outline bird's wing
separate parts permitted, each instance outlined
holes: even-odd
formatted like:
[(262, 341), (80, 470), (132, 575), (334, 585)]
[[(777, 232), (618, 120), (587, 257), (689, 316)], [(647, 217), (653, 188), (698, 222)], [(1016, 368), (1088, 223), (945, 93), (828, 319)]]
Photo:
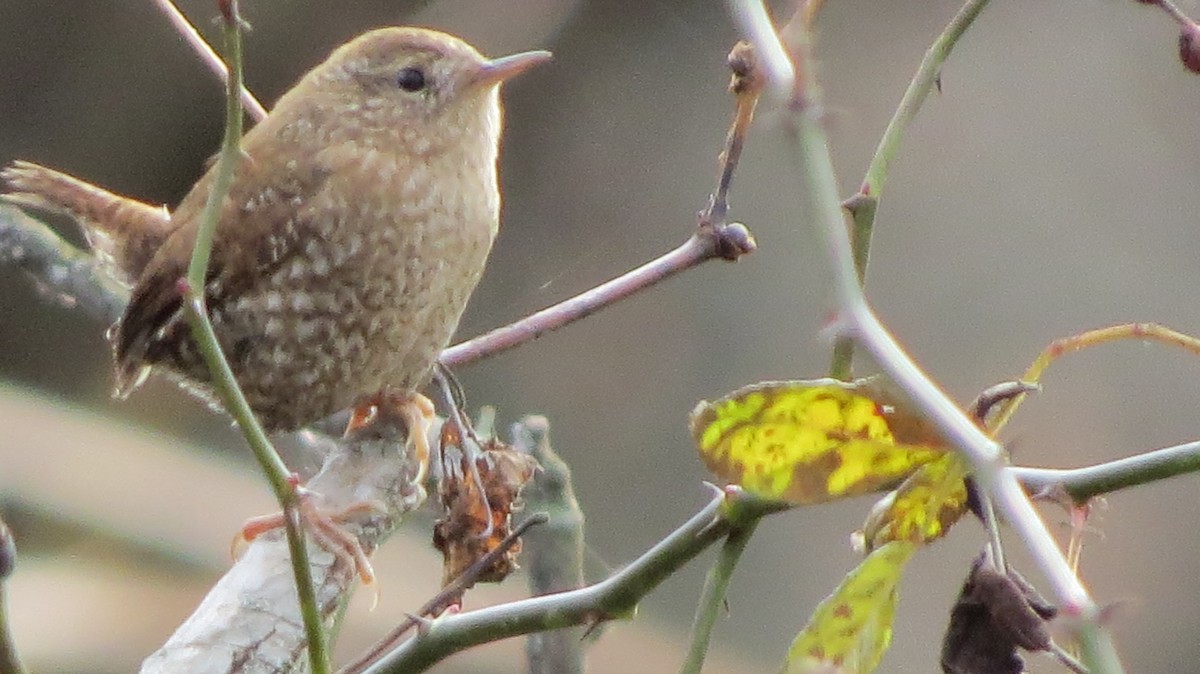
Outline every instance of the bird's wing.
[[(320, 192), (330, 173), (317, 162), (305, 162), (306, 168), (275, 166), (265, 156), (260, 162), (252, 152), (239, 163), (230, 193), (224, 201), (214, 236), (213, 250), (205, 282), (205, 298), (211, 308), (229, 297), (237, 297), (288, 259), (321, 224), (304, 209), (305, 198)], [(170, 359), (172, 353), (187, 336), (182, 303), (183, 284), (215, 170), (211, 168), (179, 205), (172, 217), (179, 224), (139, 277), (123, 316), (111, 333), (116, 363), (116, 395), (123, 397), (139, 385), (151, 364)]]

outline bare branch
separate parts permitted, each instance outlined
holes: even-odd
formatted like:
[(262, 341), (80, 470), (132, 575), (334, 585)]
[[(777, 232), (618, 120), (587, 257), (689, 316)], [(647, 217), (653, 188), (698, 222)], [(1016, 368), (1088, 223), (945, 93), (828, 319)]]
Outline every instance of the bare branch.
[[(171, 0), (153, 0), (154, 4), (159, 8), (184, 40), (196, 53), (204, 64), (212, 71), (223, 84), (227, 83), (229, 72), (225, 63), (212, 47), (204, 39), (195, 27)], [(244, 85), (240, 87), (240, 100), (243, 107), (255, 121), (262, 121), (267, 114), (266, 109)]]
[(627, 273), (560, 303), (537, 312), (525, 318), (448, 348), (441, 355), (441, 364), (452, 368), (466, 365), (537, 339), (543, 334), (582, 319), (611, 304), (643, 290), (709, 259), (732, 256), (732, 260), (755, 249), (754, 239), (743, 225), (735, 223), (719, 228), (701, 228), (678, 248)]

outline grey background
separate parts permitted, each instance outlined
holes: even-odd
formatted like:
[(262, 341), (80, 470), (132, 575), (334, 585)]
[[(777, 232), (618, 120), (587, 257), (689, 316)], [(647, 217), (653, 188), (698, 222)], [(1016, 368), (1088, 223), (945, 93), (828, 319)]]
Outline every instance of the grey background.
[[(930, 97), (895, 164), (879, 216), (868, 294), (889, 327), (945, 389), (964, 403), (991, 383), (1020, 374), (1049, 339), (1126, 320), (1155, 321), (1200, 334), (1195, 283), (1200, 236), (1200, 78), (1184, 72), (1175, 55), (1175, 27), (1163, 14), (1126, 1), (1038, 2), (1015, 0), (991, 5), (945, 67), (943, 94)], [(247, 83), (267, 102), (336, 45), (371, 26), (412, 22), (455, 31), (492, 55), (545, 46), (557, 60), (507, 88), (508, 129), (501, 169), (506, 203), (503, 232), (459, 335), (471, 336), (594, 285), (682, 242), (710, 191), (730, 109), (723, 58), (737, 35), (720, 2), (499, 2), (245, 2), (254, 31), (247, 39)], [(549, 415), (558, 449), (573, 467), (595, 554), (613, 566), (635, 557), (703, 504), (705, 474), (685, 432), (686, 413), (696, 401), (760, 379), (821, 376), (830, 350), (819, 334), (832, 308), (828, 268), (815, 234), (805, 224), (796, 182), (769, 108), (761, 111), (735, 183), (731, 216), (748, 224), (762, 248), (736, 266), (714, 262), (541, 341), (459, 372), (472, 403), (498, 405), (502, 421), (533, 411)], [(220, 140), (220, 89), (147, 1), (15, 3), (0, 3), (0, 160), (30, 158), (153, 202), (174, 203), (185, 193)], [(1018, 462), (1046, 466), (1081, 466), (1198, 437), (1200, 358), (1162, 347), (1120, 344), (1068, 358), (1050, 370), (1044, 392), (1030, 401), (1004, 435)], [(1130, 672), (1175, 672), (1196, 659), (1200, 618), (1194, 478), (1186, 477), (1112, 496), (1095, 516), (1082, 571), (1099, 600), (1123, 602), (1113, 626)], [(109, 401), (109, 362), (100, 324), (46, 302), (21, 274), (0, 267), (0, 381), (204, 444), (251, 469), (248, 454), (224, 422), (161, 382), (123, 404)], [(733, 581), (730, 616), (717, 627), (716, 644), (743, 671), (773, 671), (807, 614), (856, 561), (846, 542), (871, 503), (861, 500), (772, 517), (761, 527)], [(842, 193), (851, 194), (922, 52), (957, 8), (954, 2), (831, 2), (821, 18), (818, 52)], [(941, 631), (966, 565), (983, 540), (978, 526), (966, 521), (945, 541), (919, 553), (903, 584), (894, 645), (880, 671), (935, 672)], [(646, 623), (685, 633), (707, 562), (701, 559), (645, 601), (638, 623), (605, 636), (619, 641)], [(0, 505), (32, 539), (42, 516), (24, 516), (20, 499), (0, 493)], [(208, 35), (216, 36), (209, 2), (182, 2)], [(1056, 531), (1065, 535), (1065, 515), (1050, 505), (1042, 510)], [(0, 407), (0, 425), (20, 422)]]

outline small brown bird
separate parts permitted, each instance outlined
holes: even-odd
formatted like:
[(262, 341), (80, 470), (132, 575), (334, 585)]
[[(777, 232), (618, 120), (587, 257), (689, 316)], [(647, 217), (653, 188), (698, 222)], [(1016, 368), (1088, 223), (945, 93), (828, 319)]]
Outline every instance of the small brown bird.
[[(221, 210), (204, 291), (215, 331), (247, 400), (269, 432), (293, 430), (351, 406), (368, 406), (385, 392), (411, 396), (427, 383), (439, 352), (447, 345), (481, 273), (498, 227), (500, 200), (496, 167), (501, 126), (500, 83), (550, 58), (549, 52), (533, 51), (490, 61), (457, 37), (425, 29), (394, 27), (370, 31), (336, 50), (327, 60), (307, 73), (242, 140), (243, 157)], [(167, 373), (209, 404), (219, 405), (183, 316), (180, 289), (214, 173), (210, 170), (172, 212), (118, 196), (36, 164), (17, 162), (3, 172), (14, 202), (66, 212), (78, 218), (95, 250), (133, 290), (123, 317), (112, 329), (119, 396), (137, 388), (151, 368)]]

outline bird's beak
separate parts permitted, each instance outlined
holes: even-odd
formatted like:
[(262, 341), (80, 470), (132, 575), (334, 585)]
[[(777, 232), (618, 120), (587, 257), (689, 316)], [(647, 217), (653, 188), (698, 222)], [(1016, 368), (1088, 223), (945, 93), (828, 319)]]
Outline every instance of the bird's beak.
[(549, 51), (538, 50), (515, 54), (490, 60), (481, 65), (472, 80), (475, 85), (487, 85), (500, 83), (518, 75), (531, 68), (550, 61), (553, 56)]

